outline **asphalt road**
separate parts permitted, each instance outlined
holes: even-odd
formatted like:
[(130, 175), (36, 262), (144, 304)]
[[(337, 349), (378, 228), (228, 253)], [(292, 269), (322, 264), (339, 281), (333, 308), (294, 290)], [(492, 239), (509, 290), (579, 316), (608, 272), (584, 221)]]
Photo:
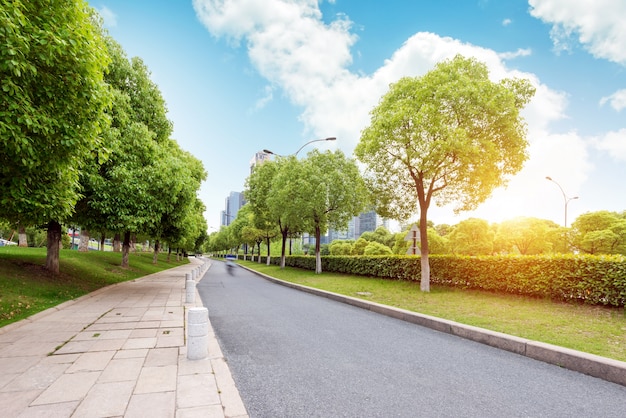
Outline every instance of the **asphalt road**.
[(457, 337), (442, 333), (269, 282), (237, 266), (230, 276), (223, 262), (214, 262), (197, 287), (204, 304), (208, 308), (211, 322), (242, 398), (251, 417), (584, 417), (626, 417), (626, 387), (611, 383)]

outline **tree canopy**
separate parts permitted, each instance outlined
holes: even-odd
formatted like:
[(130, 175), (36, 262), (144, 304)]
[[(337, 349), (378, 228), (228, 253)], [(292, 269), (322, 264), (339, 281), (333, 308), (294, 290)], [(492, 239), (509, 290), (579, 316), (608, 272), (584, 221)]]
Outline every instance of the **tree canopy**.
[(427, 212), (432, 200), (439, 205), (454, 203), (455, 211), (474, 209), (489, 196), (495, 188), (506, 184), (508, 177), (518, 172), (527, 158), (527, 146), (525, 125), (519, 113), (534, 94), (534, 89), (528, 80), (506, 79), (496, 82), (490, 81), (487, 66), (474, 59), (459, 56), (437, 64), (433, 70), (420, 77), (406, 77), (393, 84), (377, 106), (371, 113), (371, 123), (362, 133), (361, 139), (355, 150), (356, 157), (366, 165), (366, 176), (376, 202), (377, 212), (384, 216), (404, 220), (420, 212), (421, 290), (429, 291), (430, 270), (428, 260)]
[(104, 111), (110, 102), (110, 91), (104, 80), (104, 74), (109, 61), (100, 27), (91, 8), (83, 0), (69, 0), (52, 3), (40, 0), (16, 1), (0, 3), (0, 87), (2, 91), (0, 106), (0, 187), (3, 191), (0, 201), (0, 217), (27, 224), (48, 224), (51, 236), (46, 265), (52, 272), (58, 273), (58, 246), (50, 247), (59, 241), (61, 232), (60, 222), (69, 217), (79, 196), (79, 171), (100, 143), (100, 133), (108, 125), (108, 117)]
[(81, 235), (92, 227), (101, 232), (125, 232), (123, 266), (128, 265), (129, 233), (144, 234), (190, 249), (195, 247), (206, 233), (206, 223), (203, 218), (204, 205), (197, 199), (196, 193), (206, 176), (201, 162), (179, 148), (171, 137), (172, 123), (167, 119), (165, 102), (144, 63), (137, 57), (129, 60), (122, 49), (102, 28), (97, 14), (82, 0), (65, 0), (56, 2), (15, 0), (0, 2), (0, 130), (0, 218), (24, 226), (48, 226), (48, 253), (46, 267), (53, 272), (58, 273), (61, 222), (68, 222), (81, 227)]

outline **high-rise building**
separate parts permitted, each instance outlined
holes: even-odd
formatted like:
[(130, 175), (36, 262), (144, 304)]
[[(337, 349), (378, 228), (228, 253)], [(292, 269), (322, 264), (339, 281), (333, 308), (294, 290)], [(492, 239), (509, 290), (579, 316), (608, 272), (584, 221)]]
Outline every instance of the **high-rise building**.
[(363, 232), (369, 231), (373, 231), (377, 228), (378, 224), (378, 220), (379, 216), (377, 215), (375, 211), (368, 211), (370, 212), (361, 213), (359, 216), (359, 227), (356, 233), (359, 238)]
[(257, 166), (261, 164), (262, 164), (270, 159), (270, 154), (267, 153), (263, 151), (258, 151), (253, 157), (250, 162), (250, 173), (252, 173), (253, 169)]
[(234, 192), (233, 190), (225, 200), (225, 210), (221, 212), (221, 225), (224, 226), (230, 225), (236, 217), (239, 210), (245, 203), (244, 195), (240, 192)]

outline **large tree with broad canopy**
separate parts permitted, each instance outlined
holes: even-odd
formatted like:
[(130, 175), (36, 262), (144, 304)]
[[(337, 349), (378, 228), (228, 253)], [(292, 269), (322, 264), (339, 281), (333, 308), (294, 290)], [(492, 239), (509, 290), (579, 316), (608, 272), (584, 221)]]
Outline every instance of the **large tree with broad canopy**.
[(65, 0), (52, 2), (40, 0), (15, 0), (0, 2), (0, 145), (0, 217), (24, 225), (46, 225), (48, 230), (48, 247), (46, 268), (54, 273), (59, 273), (59, 248), (61, 237), (61, 223), (69, 218), (79, 197), (79, 172), (85, 162), (91, 160), (93, 152), (100, 153), (100, 132), (109, 124), (105, 110), (110, 101), (110, 92), (103, 78), (108, 62), (107, 50), (94, 11), (83, 0)]
[(427, 212), (433, 198), (437, 205), (455, 204), (455, 211), (471, 210), (487, 199), (495, 188), (505, 185), (508, 177), (518, 172), (527, 158), (526, 129), (520, 111), (534, 95), (534, 89), (529, 81), (521, 79), (504, 79), (497, 82), (490, 81), (487, 66), (475, 59), (457, 56), (438, 64), (428, 73), (419, 77), (406, 77), (393, 84), (371, 113), (371, 124), (363, 130), (360, 142), (355, 149), (356, 156), (366, 167), (366, 176), (374, 196), (378, 212), (382, 215), (402, 220), (409, 218), (419, 211), (421, 263), (421, 291), (430, 291), (430, 272), (428, 259)]

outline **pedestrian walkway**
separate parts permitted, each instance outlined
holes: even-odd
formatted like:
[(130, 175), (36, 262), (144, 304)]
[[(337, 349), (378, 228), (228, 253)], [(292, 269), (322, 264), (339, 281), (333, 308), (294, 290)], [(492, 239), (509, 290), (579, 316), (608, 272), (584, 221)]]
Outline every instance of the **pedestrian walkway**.
[(193, 303), (186, 303), (185, 276), (207, 261), (190, 257), (190, 264), (104, 288), (0, 329), (0, 416), (5, 417), (168, 417), (181, 418), (204, 417), (247, 417), (246, 411), (209, 322), (209, 337), (207, 358), (202, 360), (188, 360), (186, 350), (186, 311), (190, 308), (203, 306), (196, 292)]

